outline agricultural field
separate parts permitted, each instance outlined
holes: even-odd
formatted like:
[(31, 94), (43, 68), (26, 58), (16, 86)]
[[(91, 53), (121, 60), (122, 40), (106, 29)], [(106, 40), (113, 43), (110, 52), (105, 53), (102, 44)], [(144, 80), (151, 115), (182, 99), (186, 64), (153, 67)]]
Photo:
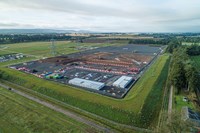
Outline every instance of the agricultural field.
[(145, 36), (131, 35), (108, 35), (110, 36), (98, 37), (96, 38), (103, 39), (116, 39), (114, 38), (120, 39), (118, 38), (123, 39), (154, 39), (154, 37), (149, 36)]
[[(191, 42), (182, 42), (182, 45), (188, 45), (189, 46), (195, 44)], [(199, 45), (200, 45), (200, 43), (194, 43)]]
[[(11, 44), (1, 45), (0, 51), (0, 55), (3, 53), (7, 53), (5, 54), (12, 53), (21, 53), (26, 54), (30, 56), (33, 56), (38, 58), (49, 57), (53, 56), (51, 52), (51, 42), (30, 42), (28, 43), (21, 43)], [(55, 47), (56, 55), (63, 55), (77, 52), (85, 50), (99, 47), (103, 47), (111, 45), (115, 45), (116, 44), (102, 43), (104, 44), (94, 43), (79, 43), (68, 41), (58, 41), (56, 42), (55, 43)]]
[(50, 133), (57, 132), (81, 132), (98, 132), (94, 129), (65, 116), (52, 110), (25, 98), (7, 90), (0, 88), (0, 132), (2, 133), (6, 133), (10, 132), (14, 133), (29, 132), (46, 132)]

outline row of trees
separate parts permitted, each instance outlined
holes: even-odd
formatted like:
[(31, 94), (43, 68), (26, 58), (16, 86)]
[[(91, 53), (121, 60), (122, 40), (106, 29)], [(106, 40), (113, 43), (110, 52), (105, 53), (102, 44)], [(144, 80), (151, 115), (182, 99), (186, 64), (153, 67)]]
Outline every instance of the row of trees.
[[(172, 57), (170, 71), (170, 79), (175, 88), (177, 88), (177, 94), (179, 94), (184, 88), (184, 90), (193, 91), (198, 88), (199, 84), (198, 80), (200, 79), (199, 74), (199, 73), (196, 68), (195, 68), (193, 63), (189, 57), (188, 52), (191, 49), (193, 49), (192, 46), (188, 47), (189, 46), (182, 46), (179, 42), (179, 45), (176, 41), (172, 41), (174, 42), (171, 42), (168, 48), (168, 52), (173, 52)], [(193, 52), (190, 53), (193, 54)], [(172, 48), (169, 48), (170, 47)]]
[(185, 89), (189, 91), (194, 91), (194, 89), (196, 89), (198, 85), (199, 74), (194, 66), (192, 61), (189, 58), (186, 52), (186, 49), (182, 47), (180, 47), (175, 50), (174, 50), (171, 63), (170, 78), (172, 82), (172, 83), (177, 89), (177, 93), (181, 93), (179, 92), (183, 89)]
[(168, 46), (166, 50), (168, 53), (172, 53), (174, 49), (179, 48), (177, 47), (181, 46), (182, 42), (176, 39), (173, 39), (168, 42)]
[(185, 36), (181, 38), (182, 43), (183, 42), (187, 42), (191, 43), (192, 41), (193, 44), (200, 43), (200, 37), (185, 37)]
[(169, 43), (169, 40), (167, 39), (133, 39), (135, 40), (131, 40), (130, 39), (129, 44), (158, 44), (165, 45)]
[(200, 55), (200, 45), (195, 44), (187, 47), (187, 51), (186, 51), (188, 55), (193, 56)]
[(27, 42), (42, 41), (48, 41), (53, 38), (53, 39), (60, 40), (65, 40), (74, 39), (70, 36), (67, 36), (63, 34), (34, 34), (18, 35), (6, 35), (2, 34), (1, 36), (0, 34), (0, 44), (18, 43), (23, 42)]

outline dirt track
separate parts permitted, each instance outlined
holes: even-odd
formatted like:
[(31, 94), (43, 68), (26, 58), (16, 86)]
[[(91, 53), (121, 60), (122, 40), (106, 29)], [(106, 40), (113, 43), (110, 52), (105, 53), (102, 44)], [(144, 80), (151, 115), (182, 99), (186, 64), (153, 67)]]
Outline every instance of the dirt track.
[(171, 119), (172, 107), (173, 93), (173, 86), (171, 85), (169, 98), (168, 111), (168, 120), (170, 123)]

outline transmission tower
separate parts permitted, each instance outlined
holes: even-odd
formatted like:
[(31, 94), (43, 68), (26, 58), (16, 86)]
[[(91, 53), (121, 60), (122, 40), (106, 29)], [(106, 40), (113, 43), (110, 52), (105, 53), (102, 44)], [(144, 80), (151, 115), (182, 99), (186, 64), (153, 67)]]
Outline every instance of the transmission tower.
[(54, 57), (56, 54), (56, 48), (55, 43), (55, 39), (51, 39), (51, 53)]

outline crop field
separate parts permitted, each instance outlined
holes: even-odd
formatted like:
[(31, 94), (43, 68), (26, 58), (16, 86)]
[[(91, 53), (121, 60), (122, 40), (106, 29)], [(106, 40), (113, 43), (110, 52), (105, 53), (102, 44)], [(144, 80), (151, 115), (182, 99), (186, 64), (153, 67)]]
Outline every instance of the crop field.
[(18, 95), (7, 90), (0, 88), (0, 132), (2, 133), (6, 133), (10, 132), (14, 133), (29, 132), (46, 132), (50, 133), (57, 132), (81, 132), (98, 132), (92, 128), (73, 120), (73, 119), (66, 117), (66, 116), (56, 112), (45, 107), (32, 101)]
[(96, 38), (103, 39), (113, 39), (117, 38), (124, 39), (154, 39), (154, 37), (144, 36), (130, 35), (120, 35), (116, 36), (118, 35), (112, 35), (114, 36), (110, 35), (112, 36), (98, 37)]
[[(60, 84), (44, 80), (31, 75), (7, 68), (0, 68), (2, 73), (2, 78), (24, 86), (38, 92), (59, 100), (68, 104), (78, 107), (87, 111), (117, 122), (131, 125), (142, 126), (139, 122), (140, 121), (138, 112), (139, 113), (143, 107), (144, 104), (147, 97), (152, 90), (156, 88), (154, 86), (157, 82), (161, 83), (159, 89), (162, 90), (164, 86), (164, 81), (166, 80), (167, 76), (166, 72), (163, 74), (160, 73), (163, 71), (164, 66), (169, 67), (165, 64), (169, 61), (169, 55), (161, 55), (157, 60), (147, 71), (135, 85), (124, 99), (120, 100), (115, 99), (97, 94), (73, 87)], [(155, 101), (159, 103), (162, 101)], [(163, 77), (158, 76), (161, 74)], [(157, 119), (155, 115), (155, 119)]]

